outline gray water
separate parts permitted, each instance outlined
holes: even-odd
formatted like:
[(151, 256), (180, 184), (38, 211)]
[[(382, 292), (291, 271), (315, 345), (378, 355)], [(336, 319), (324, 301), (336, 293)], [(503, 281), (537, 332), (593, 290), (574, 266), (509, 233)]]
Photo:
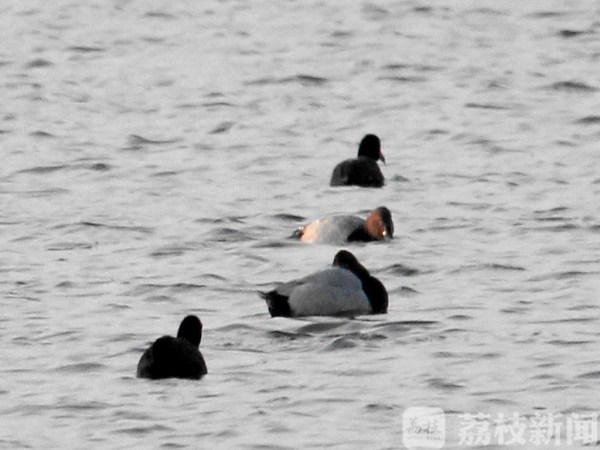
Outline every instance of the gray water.
[[(458, 437), (462, 414), (560, 415), (599, 413), (600, 268), (600, 7), (596, 1), (436, 1), (277, 2), (9, 1), (0, 4), (0, 234), (0, 342), (0, 446), (5, 447), (47, 447), (403, 448), (402, 412), (416, 406), (440, 407), (446, 414), (446, 447), (466, 448)], [(397, 236), (392, 242), (347, 246), (386, 286), (391, 299), (388, 315), (347, 319), (271, 319), (258, 291), (329, 266), (338, 247), (298, 243), (287, 239), (297, 225), (332, 214), (364, 214), (381, 204), (393, 211)], [(152, 381), (135, 379), (136, 362), (149, 343), (162, 334), (175, 334), (181, 318), (193, 312), (205, 323), (201, 348), (210, 372), (201, 382), (181, 380)], [(368, 132), (382, 137), (387, 185), (382, 190), (328, 187), (333, 165), (355, 154), (358, 142)]]

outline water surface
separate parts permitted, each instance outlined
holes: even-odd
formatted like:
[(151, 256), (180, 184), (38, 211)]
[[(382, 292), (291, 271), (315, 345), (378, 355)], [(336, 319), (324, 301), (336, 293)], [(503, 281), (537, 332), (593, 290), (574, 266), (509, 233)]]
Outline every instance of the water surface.
[[(174, 447), (208, 445), (228, 448), (402, 448), (402, 412), (413, 406), (440, 407), (447, 413), (448, 447), (458, 447), (461, 414), (588, 414), (598, 412), (597, 382), (600, 377), (599, 235), (600, 43), (599, 6), (594, 2), (484, 2), (360, 1), (336, 5), (325, 2), (184, 2), (174, 5), (133, 0), (125, 2), (9, 2), (0, 7), (0, 90), (4, 102), (0, 119), (0, 233), (2, 375), (0, 441), (3, 447), (140, 446)], [(348, 247), (389, 289), (389, 314), (351, 319), (271, 319), (257, 291), (329, 266), (338, 247), (296, 243), (287, 238), (298, 225), (333, 213), (364, 214), (382, 204), (393, 212), (397, 238), (390, 242)], [(135, 379), (136, 364), (146, 345), (162, 334), (175, 334), (180, 321), (189, 312), (201, 316), (205, 326), (202, 348), (210, 374), (200, 382), (173, 380), (153, 382)], [(387, 184), (382, 190), (328, 187), (334, 164), (355, 154), (358, 142), (369, 131), (382, 137)]]

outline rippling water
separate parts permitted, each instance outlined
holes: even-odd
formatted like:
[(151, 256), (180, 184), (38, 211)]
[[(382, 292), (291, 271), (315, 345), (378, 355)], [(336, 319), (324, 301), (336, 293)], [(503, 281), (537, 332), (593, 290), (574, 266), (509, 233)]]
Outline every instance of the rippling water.
[[(598, 412), (599, 344), (600, 166), (600, 8), (596, 2), (439, 1), (267, 2), (37, 1), (2, 3), (0, 35), (0, 127), (1, 326), (0, 444), (5, 447), (104, 446), (211, 446), (239, 448), (402, 448), (402, 412), (413, 406), (440, 407), (446, 412), (448, 447), (459, 446), (459, 420), (463, 413), (584, 414)], [(397, 240), (350, 248), (389, 289), (390, 306), (388, 315), (347, 319), (271, 319), (256, 291), (328, 266), (338, 247), (297, 243), (286, 238), (301, 223), (335, 213), (363, 214), (383, 204), (394, 214)], [(202, 348), (210, 374), (200, 382), (173, 380), (151, 382), (134, 378), (137, 360), (148, 343), (162, 334), (173, 334), (187, 313), (199, 314), (205, 326)], [(387, 184), (382, 190), (328, 187), (334, 164), (355, 154), (358, 142), (368, 131), (382, 137)]]

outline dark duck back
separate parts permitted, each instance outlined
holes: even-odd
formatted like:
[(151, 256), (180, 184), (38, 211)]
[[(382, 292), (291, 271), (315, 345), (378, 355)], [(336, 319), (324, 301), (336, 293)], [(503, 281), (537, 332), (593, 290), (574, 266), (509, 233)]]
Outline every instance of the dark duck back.
[(197, 316), (189, 315), (181, 323), (176, 338), (169, 336), (164, 336), (156, 340), (143, 354), (139, 361), (137, 369), (137, 376), (141, 378), (159, 379), (166, 378), (176, 378), (199, 379), (207, 373), (207, 368), (203, 357), (198, 348), (201, 340), (202, 324)]
[(377, 163), (380, 160), (385, 163), (385, 159), (381, 150), (381, 144), (379, 139), (376, 135), (368, 134), (362, 140), (359, 146), (358, 154), (357, 158), (345, 160), (338, 164), (333, 171), (330, 183), (331, 186), (336, 186), (355, 185), (363, 187), (382, 187), (386, 181)]

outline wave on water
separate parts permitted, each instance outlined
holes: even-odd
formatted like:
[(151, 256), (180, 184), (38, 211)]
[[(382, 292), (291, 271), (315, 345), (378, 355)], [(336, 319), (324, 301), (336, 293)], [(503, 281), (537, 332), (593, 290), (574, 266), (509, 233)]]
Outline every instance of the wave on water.
[(67, 47), (67, 51), (72, 51), (78, 53), (85, 53), (83, 54), (92, 53), (100, 53), (106, 51), (106, 49), (102, 47), (78, 45), (79, 46), (71, 46)]
[(590, 31), (588, 30), (563, 29), (562, 29), (558, 33), (559, 36), (565, 38), (572, 38), (590, 33)]
[(226, 122), (222, 122), (207, 133), (212, 134), (220, 134), (225, 133), (231, 130), (231, 129), (235, 124), (235, 122), (231, 121), (224, 121)]
[(26, 63), (25, 68), (29, 69), (33, 69), (49, 67), (54, 65), (55, 64), (47, 59), (41, 58), (36, 58)]
[(246, 82), (245, 85), (250, 86), (264, 86), (282, 84), (297, 83), (301, 85), (311, 87), (309, 86), (319, 87), (323, 86), (329, 82), (327, 78), (311, 75), (300, 74), (292, 76), (279, 78), (270, 77), (262, 78)]
[(481, 263), (477, 264), (467, 264), (452, 270), (449, 272), (455, 274), (467, 272), (486, 271), (513, 272), (523, 272), (527, 270), (526, 268), (521, 266), (515, 265), (495, 263)]
[(126, 147), (123, 147), (123, 150), (127, 150), (134, 151), (141, 150), (150, 147), (162, 147), (174, 144), (181, 142), (181, 139), (177, 138), (169, 139), (151, 139), (138, 135), (134, 134), (130, 134), (127, 139), (127, 143)]
[(97, 372), (101, 371), (105, 369), (105, 365), (100, 363), (85, 362), (83, 363), (77, 363), (62, 365), (54, 369), (58, 372), (79, 374), (82, 373)]
[(587, 125), (595, 125), (600, 124), (600, 116), (598, 115), (588, 115), (576, 120), (575, 122), (576, 124)]
[(66, 230), (71, 233), (79, 230), (96, 229), (101, 229), (112, 230), (122, 232), (132, 232), (146, 234), (150, 234), (154, 233), (155, 229), (150, 227), (134, 225), (129, 225), (111, 224), (92, 221), (84, 221), (86, 220), (72, 223), (62, 223), (55, 226), (52, 228), (59, 230)]
[(549, 89), (557, 91), (569, 92), (578, 93), (589, 93), (598, 91), (598, 88), (581, 81), (567, 80), (569, 81), (559, 81), (552, 84), (548, 86)]

